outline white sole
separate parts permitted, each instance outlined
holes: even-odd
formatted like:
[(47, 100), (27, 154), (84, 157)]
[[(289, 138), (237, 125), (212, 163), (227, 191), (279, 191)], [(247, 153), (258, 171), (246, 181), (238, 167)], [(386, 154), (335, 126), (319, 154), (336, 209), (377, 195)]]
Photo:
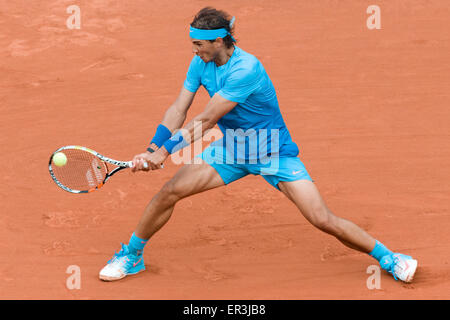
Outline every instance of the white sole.
[(120, 277), (112, 277), (101, 275), (99, 275), (99, 278), (100, 280), (109, 282), (118, 280), (122, 279), (127, 275), (123, 275)]
[(143, 269), (135, 273), (129, 274), (123, 274), (119, 277), (111, 277), (104, 275), (99, 274), (99, 279), (103, 281), (110, 282), (119, 280), (125, 278), (126, 276), (135, 275), (141, 272), (145, 271), (145, 269)]

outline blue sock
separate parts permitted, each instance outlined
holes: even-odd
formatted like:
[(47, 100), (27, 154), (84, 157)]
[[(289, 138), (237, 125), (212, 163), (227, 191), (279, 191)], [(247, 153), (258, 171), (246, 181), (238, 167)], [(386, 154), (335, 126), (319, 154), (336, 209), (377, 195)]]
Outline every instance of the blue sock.
[(376, 244), (374, 248), (370, 253), (370, 256), (374, 257), (376, 259), (380, 262), (383, 256), (389, 255), (393, 253), (393, 252), (386, 248), (382, 243), (377, 240), (376, 239)]
[(135, 235), (135, 233), (133, 233), (131, 237), (128, 245), (130, 252), (134, 254), (139, 256), (140, 255), (143, 253), (143, 250), (148, 241), (140, 238)]

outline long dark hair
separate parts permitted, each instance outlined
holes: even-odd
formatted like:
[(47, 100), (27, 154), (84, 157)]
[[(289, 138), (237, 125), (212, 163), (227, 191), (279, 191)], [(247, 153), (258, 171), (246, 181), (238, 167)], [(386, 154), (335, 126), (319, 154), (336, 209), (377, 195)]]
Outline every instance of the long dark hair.
[[(234, 35), (234, 27), (230, 28), (230, 23), (231, 19), (229, 14), (223, 11), (210, 7), (205, 7), (198, 12), (192, 21), (191, 26), (198, 29), (203, 29), (210, 30), (224, 28), (229, 31), (231, 35)], [(227, 48), (231, 48), (235, 42), (230, 35), (223, 38), (224, 43)], [(214, 42), (216, 40), (209, 40), (210, 42)]]

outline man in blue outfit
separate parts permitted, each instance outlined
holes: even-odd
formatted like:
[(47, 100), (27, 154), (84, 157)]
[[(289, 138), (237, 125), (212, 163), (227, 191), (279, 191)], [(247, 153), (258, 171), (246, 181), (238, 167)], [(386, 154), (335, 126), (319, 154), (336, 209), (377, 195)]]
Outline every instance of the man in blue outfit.
[[(131, 237), (128, 245), (123, 244), (121, 249), (99, 273), (100, 280), (113, 281), (144, 271), (143, 250), (147, 242), (169, 219), (177, 202), (186, 197), (231, 183), (249, 174), (260, 175), (269, 183), (284, 194), (295, 204), (306, 219), (317, 228), (334, 236), (346, 246), (369, 254), (380, 262), (381, 267), (391, 273), (397, 279), (411, 283), (417, 267), (417, 261), (408, 256), (393, 252), (352, 222), (336, 216), (329, 210), (303, 164), (298, 157), (299, 149), (293, 141), (281, 115), (274, 87), (263, 66), (258, 59), (236, 46), (232, 28), (234, 21), (224, 12), (209, 7), (201, 10), (190, 25), (190, 35), (194, 57), (191, 62), (184, 85), (177, 99), (166, 112), (146, 152), (135, 156), (133, 160), (133, 171), (159, 169), (169, 155), (200, 138), (195, 132), (201, 131), (201, 136), (217, 124), (223, 134), (223, 138), (214, 142), (199, 155), (198, 164), (186, 164), (163, 187), (153, 198), (146, 208), (142, 217)], [(201, 85), (207, 90), (211, 98), (204, 110), (181, 129), (196, 92)]]

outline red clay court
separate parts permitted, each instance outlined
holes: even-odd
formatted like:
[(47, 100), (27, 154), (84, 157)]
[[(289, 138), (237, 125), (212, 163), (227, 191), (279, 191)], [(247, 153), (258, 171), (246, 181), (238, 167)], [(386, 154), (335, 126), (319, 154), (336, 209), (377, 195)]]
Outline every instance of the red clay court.
[[(113, 283), (98, 281), (98, 272), (123, 242), (127, 242), (149, 200), (180, 167), (168, 160), (163, 170), (147, 173), (120, 172), (99, 191), (86, 195), (72, 195), (60, 189), (51, 180), (47, 168), (49, 155), (60, 146), (75, 144), (89, 147), (118, 160), (128, 160), (145, 149), (166, 108), (174, 101), (182, 85), (192, 56), (187, 27), (198, 10), (211, 3), (199, 0), (185, 1), (140, 0), (134, 1), (90, 0), (0, 1), (0, 141), (4, 157), (0, 172), (1, 213), (0, 218), (0, 299), (450, 299), (450, 131), (450, 55), (449, 2), (444, 0), (296, 1), (214, 1), (213, 5), (235, 16), (237, 45), (260, 59), (274, 83), (285, 121), (300, 150), (300, 156), (333, 213), (355, 222), (393, 250), (413, 256), (420, 264), (413, 284), (400, 283), (382, 271), (381, 289), (368, 290), (366, 268), (379, 263), (370, 257), (352, 250), (311, 226), (290, 201), (259, 177), (250, 176), (226, 186), (181, 201), (167, 225), (154, 236), (144, 252), (148, 272)], [(381, 30), (368, 30), (366, 7), (376, 4), (381, 8)], [(75, 4), (81, 8), (81, 29), (68, 30), (66, 7)], [(81, 268), (81, 290), (69, 290), (66, 286), (70, 264)], [(209, 98), (201, 88), (189, 113), (189, 119), (202, 110)]]

